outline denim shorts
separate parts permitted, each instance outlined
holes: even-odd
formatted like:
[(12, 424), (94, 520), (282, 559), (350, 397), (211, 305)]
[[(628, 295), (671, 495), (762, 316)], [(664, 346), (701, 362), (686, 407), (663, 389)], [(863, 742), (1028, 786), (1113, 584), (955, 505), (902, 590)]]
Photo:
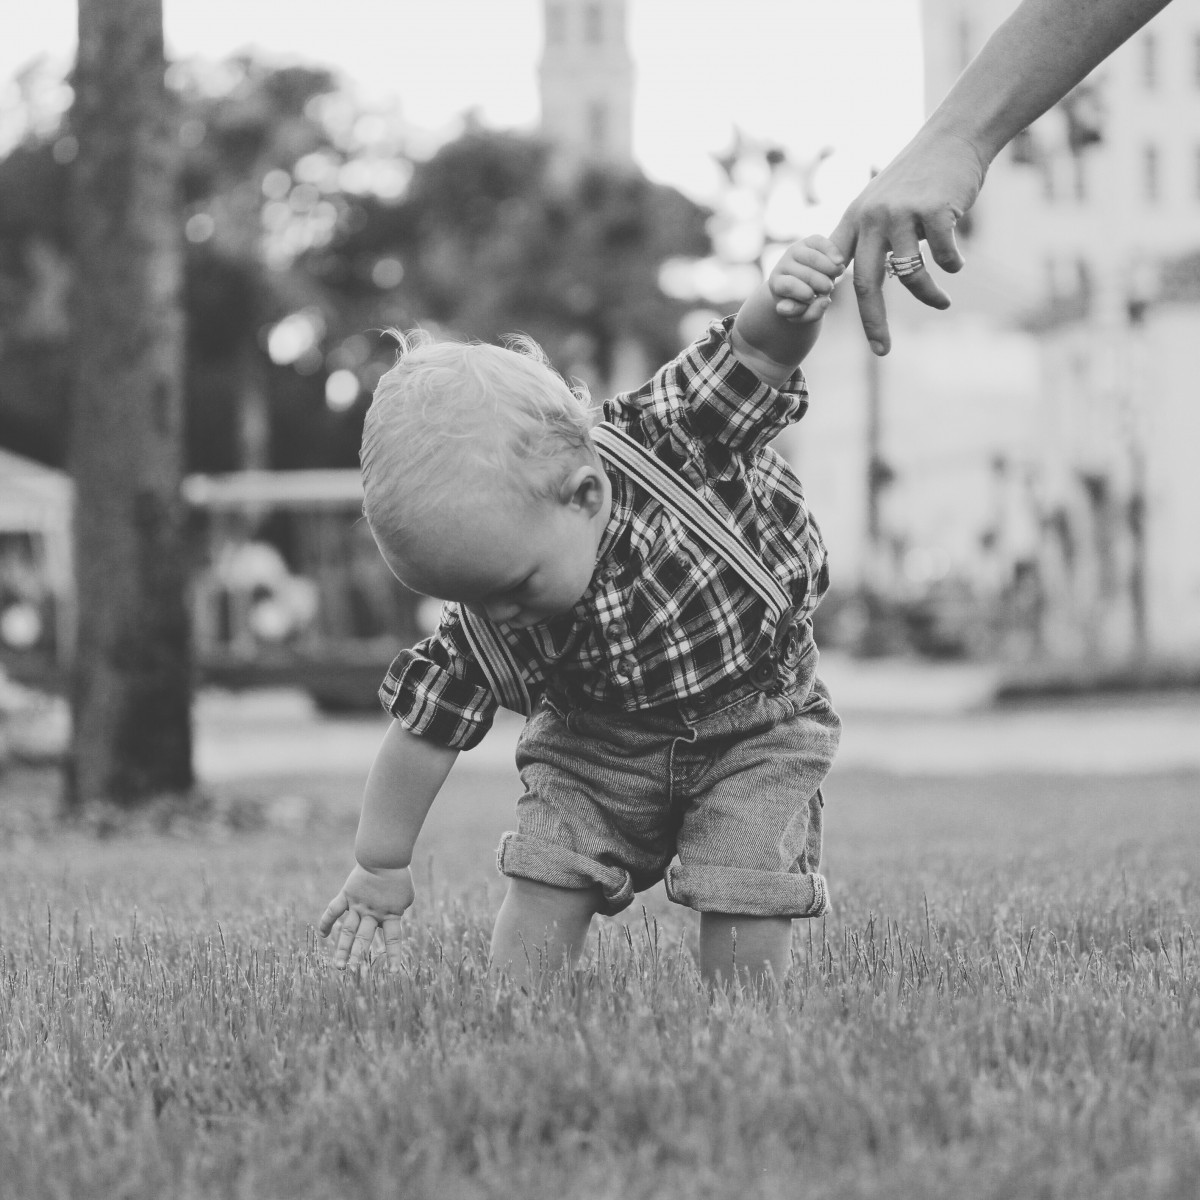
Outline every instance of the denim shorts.
[(612, 916), (630, 905), (636, 893), (664, 880), (670, 899), (700, 911), (752, 916), (818, 917), (828, 910), (826, 882), (818, 872), (822, 843), (822, 783), (832, 764), (841, 726), (824, 685), (816, 676), (817, 650), (805, 625), (808, 637), (783, 660), (712, 700), (633, 712), (575, 707), (551, 692), (530, 716), (518, 743), (517, 762), (525, 792), (518, 804), (518, 831), (505, 834), (497, 852), (501, 873), (566, 889), (600, 888), (598, 911)]

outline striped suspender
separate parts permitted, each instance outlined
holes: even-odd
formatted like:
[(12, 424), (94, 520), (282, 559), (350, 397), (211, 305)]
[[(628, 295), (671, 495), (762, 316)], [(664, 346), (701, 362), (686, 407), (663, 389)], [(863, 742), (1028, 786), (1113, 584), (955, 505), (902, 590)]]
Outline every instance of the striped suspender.
[(603, 424), (592, 430), (593, 439), (603, 457), (623, 469), (652, 494), (664, 508), (674, 512), (697, 537), (731, 565), (764, 601), (776, 620), (792, 605), (788, 595), (747, 543), (704, 497), (695, 492), (681, 477), (634, 439), (611, 425)]
[[(602, 457), (628, 473), (664, 507), (676, 514), (698, 538), (734, 568), (765, 602), (776, 621), (791, 605), (786, 592), (745, 541), (704, 497), (698, 494), (673, 471), (631, 437), (607, 423), (592, 429), (592, 437)], [(493, 623), (460, 606), (463, 626), (477, 660), (501, 706), (529, 715), (533, 711), (528, 691), (511, 650)]]
[(465, 605), (460, 605), (463, 628), (476, 658), (501, 706), (528, 716), (532, 714), (532, 703), (521, 672), (511, 650), (493, 623), (472, 613)]

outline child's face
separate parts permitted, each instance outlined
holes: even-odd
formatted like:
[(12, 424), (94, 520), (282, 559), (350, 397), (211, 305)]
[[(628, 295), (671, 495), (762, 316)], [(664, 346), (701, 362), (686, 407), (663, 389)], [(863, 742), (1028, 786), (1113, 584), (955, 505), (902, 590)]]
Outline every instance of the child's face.
[(400, 581), (419, 593), (476, 607), (498, 624), (527, 627), (572, 609), (591, 583), (599, 546), (610, 513), (611, 493), (606, 475), (597, 468), (580, 467), (567, 479), (557, 497), (536, 499), (519, 496), (501, 488), (485, 491), (459, 503), (454, 513), (440, 515), (399, 550), (383, 550), (386, 562)]

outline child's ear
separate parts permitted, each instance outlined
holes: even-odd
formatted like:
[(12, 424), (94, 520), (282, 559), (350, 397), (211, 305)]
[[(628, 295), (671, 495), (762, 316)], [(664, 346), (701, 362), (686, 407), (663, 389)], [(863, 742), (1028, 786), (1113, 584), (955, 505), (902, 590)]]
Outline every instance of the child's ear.
[(581, 465), (576, 468), (564, 479), (559, 492), (561, 502), (579, 508), (589, 517), (594, 515), (603, 507), (605, 494), (605, 480), (599, 468), (588, 465)]

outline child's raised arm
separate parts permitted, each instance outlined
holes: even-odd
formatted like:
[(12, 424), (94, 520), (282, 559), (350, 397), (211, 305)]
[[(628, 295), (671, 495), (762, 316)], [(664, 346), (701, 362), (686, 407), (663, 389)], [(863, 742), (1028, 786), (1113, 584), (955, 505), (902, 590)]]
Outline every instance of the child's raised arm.
[(377, 930), (382, 930), (389, 967), (400, 967), (401, 916), (413, 902), (414, 893), (409, 866), (415, 841), (430, 808), (457, 757), (458, 752), (412, 734), (398, 722), (392, 722), (368, 775), (355, 846), (356, 864), (339, 893), (324, 910), (317, 928), (326, 937), (341, 920), (334, 965), (353, 969), (366, 959)]
[(785, 251), (767, 279), (743, 304), (736, 318), (731, 339), (735, 354), (765, 382), (774, 386), (781, 386), (811, 349), (819, 333), (821, 319), (829, 305), (835, 283), (845, 269), (841, 253), (827, 237), (812, 235), (793, 244)]

